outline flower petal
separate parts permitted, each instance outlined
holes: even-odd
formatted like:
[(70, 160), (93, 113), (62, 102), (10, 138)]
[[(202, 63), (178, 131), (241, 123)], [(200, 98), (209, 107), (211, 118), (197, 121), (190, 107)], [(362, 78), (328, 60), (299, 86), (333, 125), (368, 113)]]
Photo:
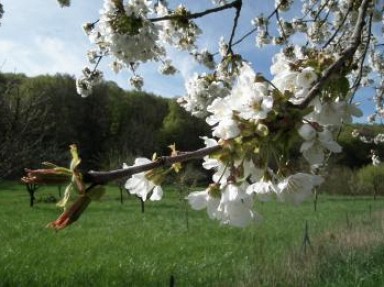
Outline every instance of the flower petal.
[(157, 201), (161, 200), (163, 195), (163, 191), (161, 187), (162, 186), (155, 186), (155, 188), (153, 190), (152, 194), (150, 198), (151, 201)]

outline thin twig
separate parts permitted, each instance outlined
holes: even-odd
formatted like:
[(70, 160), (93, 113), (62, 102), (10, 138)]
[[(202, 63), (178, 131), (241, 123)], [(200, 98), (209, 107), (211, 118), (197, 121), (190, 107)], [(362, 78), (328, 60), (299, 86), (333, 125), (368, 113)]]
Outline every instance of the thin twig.
[[(237, 45), (243, 41), (245, 39), (251, 35), (255, 32), (256, 32), (258, 28), (256, 28), (258, 27), (254, 28), (245, 34), (237, 40), (232, 44), (232, 47)], [(267, 23), (278, 11), (278, 10), (282, 4), (282, 2), (280, 2), (274, 10), (274, 11), (270, 13), (270, 15), (265, 19), (267, 19)]]
[(281, 20), (279, 14), (278, 10), (276, 10), (275, 16), (282, 33), (281, 33), (284, 40), (285, 45), (286, 44), (288, 39), (287, 35), (286, 34)]
[(373, 15), (371, 12), (370, 16), (368, 28), (368, 38), (366, 42), (366, 44), (361, 60), (361, 65), (360, 65), (358, 77), (356, 79), (352, 87), (352, 91), (351, 93), (352, 95), (349, 102), (352, 103), (354, 96), (354, 95), (359, 87), (362, 77), (365, 59), (367, 55), (368, 50), (371, 40), (371, 36), (372, 30), (371, 32), (372, 26), (372, 21)]
[(333, 34), (329, 39), (323, 46), (322, 48), (325, 49), (335, 38), (339, 32), (341, 28), (344, 24), (349, 15), (352, 10), (352, 5), (354, 4), (351, 4), (345, 16), (342, 21)]
[[(329, 0), (323, 4), (318, 11), (318, 12), (315, 17), (314, 20), (314, 22), (317, 22), (320, 17), (321, 14), (327, 5), (328, 5), (329, 1)], [(330, 9), (327, 13), (327, 16), (320, 22), (322, 23), (327, 19), (329, 15)], [(320, 24), (322, 25), (324, 24)]]
[(229, 46), (229, 52), (232, 52), (232, 44), (234, 37), (236, 29), (238, 24), (238, 20), (241, 12), (242, 4), (242, 0), (240, 0), (236, 6), (236, 14), (234, 19), (234, 23), (233, 25), (231, 34), (228, 46)]

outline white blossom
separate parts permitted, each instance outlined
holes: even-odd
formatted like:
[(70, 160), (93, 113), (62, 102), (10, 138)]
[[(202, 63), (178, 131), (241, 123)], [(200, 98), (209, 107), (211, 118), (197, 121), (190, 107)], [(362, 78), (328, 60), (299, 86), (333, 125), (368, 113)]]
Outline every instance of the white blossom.
[(168, 75), (172, 75), (176, 73), (177, 71), (175, 67), (172, 64), (170, 59), (168, 59), (164, 61), (162, 66), (159, 67), (159, 71), (161, 74)]
[(96, 85), (101, 83), (103, 78), (103, 73), (99, 70), (95, 70), (91, 71), (88, 67), (86, 67), (82, 70), (83, 76), (77, 78), (76, 81), (76, 87), (77, 93), (83, 97), (88, 97), (91, 93), (92, 95), (93, 87)]
[(245, 192), (243, 188), (231, 183), (226, 186), (222, 192), (220, 203), (217, 210), (216, 218), (220, 220), (222, 223), (232, 225), (238, 227), (245, 227), (251, 223), (260, 216), (252, 211), (253, 200), (252, 197)]
[(212, 3), (216, 5), (221, 6), (227, 4), (228, 1), (226, 0), (212, 0)]
[(215, 64), (213, 56), (207, 49), (204, 49), (199, 52), (194, 52), (193, 54), (197, 62), (204, 65), (205, 66), (209, 69), (213, 69), (215, 68)]
[(342, 148), (333, 138), (331, 131), (326, 127), (322, 127), (323, 131), (318, 131), (310, 124), (303, 124), (298, 131), (301, 137), (305, 140), (301, 145), (300, 150), (307, 161), (312, 165), (318, 164), (322, 164), (324, 160), (326, 150), (332, 152), (337, 153), (341, 152)]
[(380, 160), (379, 156), (373, 153), (371, 158), (372, 160), (373, 167), (374, 166), (379, 166), (381, 164), (381, 160)]
[(220, 199), (215, 197), (212, 197), (209, 193), (210, 188), (207, 189), (203, 191), (198, 191), (190, 193), (186, 198), (191, 206), (192, 209), (197, 210), (207, 209), (208, 216), (212, 219), (217, 219), (217, 213), (218, 213), (217, 209), (220, 203)]
[(211, 113), (211, 115), (206, 118), (206, 122), (211, 126), (215, 125), (221, 121), (224, 120), (232, 119), (233, 113), (233, 112), (231, 108), (231, 103), (228, 98), (217, 98), (207, 107), (207, 111)]
[(306, 67), (299, 73), (298, 74), (296, 78), (296, 84), (298, 88), (302, 88), (305, 89), (310, 88), (317, 79), (318, 77), (315, 71), (312, 67)]
[(238, 126), (238, 124), (235, 120), (228, 118), (221, 120), (218, 125), (216, 125), (213, 129), (212, 135), (221, 139), (226, 140), (231, 139), (236, 137), (240, 134), (240, 130)]
[(338, 126), (344, 123), (352, 123), (352, 117), (362, 117), (362, 111), (358, 108), (356, 104), (350, 104), (345, 101), (337, 99), (333, 101), (329, 101), (321, 102), (318, 98), (311, 102), (314, 108), (313, 112), (306, 116), (306, 119), (317, 122), (323, 125), (333, 125)]
[[(195, 43), (198, 37), (202, 32), (196, 24), (190, 20), (186, 23), (184, 19), (181, 19), (179, 23), (176, 17), (174, 20), (167, 20), (161, 21), (157, 24), (160, 27), (158, 35), (160, 40), (165, 43), (172, 45), (179, 49), (191, 51), (195, 48)], [(169, 15), (170, 12), (160, 1), (157, 6), (156, 11), (159, 17)], [(180, 4), (175, 10), (172, 15), (183, 15), (189, 13), (186, 7)]]
[(272, 82), (281, 92), (288, 91), (292, 92), (293, 93), (295, 92), (297, 87), (297, 83), (296, 79), (297, 79), (298, 72), (292, 71), (288, 69), (286, 69), (279, 73), (273, 78)]
[(83, 77), (81, 78), (76, 79), (76, 89), (77, 93), (83, 97), (88, 97), (91, 93), (92, 95), (93, 88), (92, 84), (87, 80), (88, 79)]
[(382, 133), (377, 134), (374, 138), (374, 140), (373, 140), (375, 144), (377, 144), (384, 143), (384, 134)]
[[(156, 61), (161, 57), (165, 55), (165, 48), (158, 43), (159, 36), (158, 27), (154, 24), (147, 20), (147, 16), (152, 12), (151, 5), (151, 1), (142, 0), (130, 1), (124, 5), (124, 11), (119, 10), (114, 1), (110, 0), (104, 0), (103, 9), (100, 10), (100, 18), (97, 25), (88, 23), (83, 27), (91, 42), (95, 43), (103, 54), (114, 56), (114, 62), (111, 66), (114, 72), (118, 72), (123, 64), (128, 67), (133, 63), (140, 62), (146, 62), (151, 60)], [(127, 19), (120, 20), (125, 17), (129, 18), (132, 24), (128, 27), (121, 24)], [(95, 62), (95, 54), (92, 50), (89, 54), (90, 61)]]
[(136, 89), (140, 91), (142, 89), (143, 85), (144, 84), (143, 79), (142, 77), (138, 75), (135, 75), (130, 78), (130, 84)]
[[(222, 224), (227, 224), (238, 227), (244, 227), (256, 220), (260, 218), (260, 216), (252, 210), (253, 200), (251, 196), (246, 194), (243, 189), (234, 184), (230, 183), (221, 190), (221, 196), (217, 197), (213, 196), (209, 193), (214, 192), (215, 187), (210, 187), (203, 191), (191, 192), (186, 198), (193, 209), (200, 210), (207, 208), (207, 212), (210, 218), (219, 220)], [(220, 192), (218, 189), (216, 192)]]
[(322, 183), (323, 183), (324, 179), (317, 175), (308, 174), (304, 173), (296, 173), (284, 179), (278, 183), (278, 196), (281, 200), (293, 202), (295, 204), (299, 204), (311, 195), (314, 188)]
[(88, 62), (92, 64), (95, 64), (97, 59), (98, 59), (99, 55), (97, 51), (98, 50), (92, 49), (90, 50), (88, 50), (87, 54)]
[(263, 178), (258, 181), (252, 184), (247, 187), (246, 192), (248, 194), (252, 194), (252, 193), (256, 194), (257, 198), (262, 201), (269, 201), (273, 196), (273, 195), (277, 193), (278, 189), (276, 185), (273, 181)]
[(221, 37), (219, 43), (219, 52), (222, 57), (225, 57), (227, 55), (228, 51), (228, 43), (226, 43), (223, 37)]
[(255, 82), (256, 75), (251, 67), (244, 62), (239, 72), (238, 80), (234, 86), (228, 99), (229, 104), (232, 110), (238, 111), (240, 117), (246, 120), (250, 120), (257, 121), (261, 119), (265, 119), (270, 111), (272, 110), (273, 104), (273, 98), (269, 95), (267, 86), (265, 82)]
[(123, 66), (123, 64), (121, 62), (117, 61), (113, 61), (110, 65), (111, 68), (113, 72), (117, 74), (118, 73), (122, 70)]
[[(125, 188), (129, 190), (130, 194), (134, 194), (142, 198), (143, 201), (146, 201), (147, 197), (151, 192), (150, 200), (155, 201), (161, 199), (163, 195), (163, 191), (161, 187), (149, 179), (147, 174), (144, 172), (140, 172), (142, 173), (137, 173), (127, 180), (125, 184)], [(137, 158), (135, 161), (133, 166), (137, 166), (150, 163), (152, 161), (146, 158)]]

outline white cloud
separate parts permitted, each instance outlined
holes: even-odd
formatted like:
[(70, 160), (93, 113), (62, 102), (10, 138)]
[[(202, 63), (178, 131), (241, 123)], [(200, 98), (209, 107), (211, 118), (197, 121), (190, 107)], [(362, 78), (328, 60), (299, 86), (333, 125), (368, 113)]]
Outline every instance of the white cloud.
[(55, 73), (59, 72), (62, 73), (79, 74), (80, 71), (86, 63), (85, 55), (86, 51), (85, 49), (78, 49), (75, 45), (70, 42), (65, 42), (58, 38), (42, 37), (37, 37), (35, 40), (36, 47), (38, 52), (42, 55), (47, 63), (45, 70), (49, 73)]
[(27, 73), (26, 69), (29, 70), (31, 65), (31, 59), (33, 59), (33, 54), (31, 50), (25, 48), (24, 46), (12, 41), (8, 40), (0, 40), (0, 62), (2, 63), (1, 70), (3, 72), (20, 72)]
[(61, 39), (39, 36), (37, 36), (34, 40), (27, 45), (15, 41), (5, 40), (0, 40), (0, 63), (4, 63), (1, 68), (3, 72), (21, 72), (31, 76), (42, 74), (52, 74), (61, 73), (78, 74), (82, 67), (86, 63), (85, 58), (80, 57), (81, 53), (74, 53), (75, 47), (69, 43), (65, 43)]

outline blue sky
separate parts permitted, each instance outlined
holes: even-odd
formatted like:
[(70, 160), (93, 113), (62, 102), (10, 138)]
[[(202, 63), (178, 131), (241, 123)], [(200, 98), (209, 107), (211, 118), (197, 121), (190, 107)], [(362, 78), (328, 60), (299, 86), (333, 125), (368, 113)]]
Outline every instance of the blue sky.
[[(99, 16), (99, 10), (102, 6), (103, 0), (86, 1), (82, 0), (73, 0), (70, 8), (61, 8), (55, 0), (2, 0), (5, 11), (0, 28), (0, 72), (9, 72), (24, 73), (29, 76), (44, 74), (66, 73), (76, 76), (80, 75), (82, 68), (87, 65), (86, 52), (91, 46), (81, 27), (83, 23), (96, 21)], [(157, 64), (144, 65), (139, 71), (145, 78), (144, 90), (159, 95), (167, 97), (179, 96), (185, 94), (184, 81), (196, 71), (202, 71), (188, 55), (172, 50), (171, 55), (179, 69), (179, 73), (172, 77), (161, 76), (157, 71)], [(203, 29), (204, 33), (200, 40), (201, 48), (206, 47), (213, 51), (217, 51), (217, 44), (221, 35), (228, 40), (233, 21), (234, 10), (229, 10), (219, 17), (214, 14), (196, 22)], [(248, 61), (252, 62), (254, 68), (257, 72), (261, 72), (268, 77), (272, 57), (280, 48), (270, 47), (255, 50), (255, 36), (250, 36), (234, 51), (243, 54)], [(251, 30), (250, 21), (259, 11), (269, 15), (272, 6), (269, 1), (255, 1), (244, 1), (241, 19), (238, 28), (238, 37)], [(131, 89), (129, 83), (130, 73), (126, 70), (117, 75), (110, 71), (108, 67), (109, 59), (104, 59), (101, 68), (104, 72), (106, 80), (113, 80), (121, 87), (125, 89)], [(169, 3), (184, 3), (194, 11), (213, 7), (210, 0), (189, 1), (173, 0)], [(369, 114), (372, 104), (360, 96), (364, 110)]]
[[(36, 0), (32, 1), (22, 0), (2, 0), (5, 12), (0, 29), (0, 71), (5, 72), (25, 73), (29, 76), (45, 74), (67, 73), (75, 76), (80, 75), (82, 68), (87, 65), (86, 54), (87, 49), (91, 47), (87, 38), (81, 28), (82, 23), (98, 20), (99, 10), (102, 6), (103, 0), (82, 1), (78, 0), (73, 0), (70, 8), (61, 8), (55, 0)], [(156, 65), (144, 65), (139, 72), (145, 76), (145, 90), (157, 94), (170, 97), (184, 94), (184, 79), (190, 77), (199, 67), (187, 54), (172, 50), (171, 56), (178, 65), (179, 73), (174, 77), (165, 77), (158, 74)], [(224, 15), (225, 23), (215, 15), (209, 16), (202, 20), (197, 21), (204, 31), (200, 41), (201, 45), (216, 51), (219, 38), (223, 36), (228, 40), (235, 10), (228, 10)], [(271, 49), (265, 49), (264, 54), (253, 55), (253, 49), (254, 37), (250, 37), (239, 48), (253, 63), (256, 70), (261, 71), (268, 71), (271, 57)], [(123, 89), (130, 89), (129, 81), (130, 73), (126, 71), (117, 75), (111, 72), (108, 67), (109, 59), (104, 59), (101, 67), (105, 74), (105, 79), (117, 82)], [(239, 26), (239, 36), (250, 30), (250, 19), (254, 16), (252, 12), (264, 7), (256, 7), (256, 3), (250, 1), (244, 5), (243, 16)], [(192, 4), (191, 11), (214, 7), (209, 0), (201, 1), (183, 1)]]

